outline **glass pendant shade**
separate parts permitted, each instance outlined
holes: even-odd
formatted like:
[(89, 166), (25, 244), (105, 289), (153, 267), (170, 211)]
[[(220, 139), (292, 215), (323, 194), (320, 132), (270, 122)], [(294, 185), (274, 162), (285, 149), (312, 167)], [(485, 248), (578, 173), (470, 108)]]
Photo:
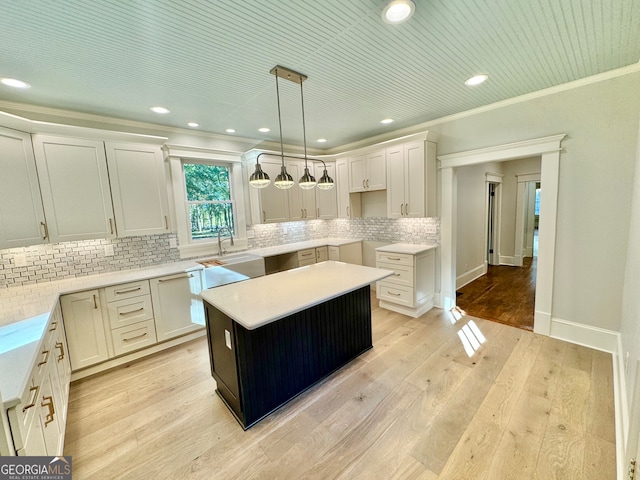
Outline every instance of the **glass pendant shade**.
[(307, 190), (312, 189), (316, 186), (316, 179), (310, 174), (309, 169), (305, 167), (303, 176), (300, 178), (299, 183), (300, 188)]
[(266, 188), (271, 182), (269, 177), (261, 168), (260, 164), (256, 163), (255, 171), (250, 177), (249, 183), (252, 187), (257, 188)]
[(317, 184), (317, 188), (323, 190), (328, 190), (333, 188), (335, 184), (334, 185), (334, 180), (329, 176), (327, 171), (325, 167), (322, 176), (318, 182)]
[(282, 165), (281, 169), (281, 173), (277, 176), (274, 182), (274, 186), (280, 189), (288, 189), (292, 187), (294, 183), (293, 177), (287, 173), (285, 165)]

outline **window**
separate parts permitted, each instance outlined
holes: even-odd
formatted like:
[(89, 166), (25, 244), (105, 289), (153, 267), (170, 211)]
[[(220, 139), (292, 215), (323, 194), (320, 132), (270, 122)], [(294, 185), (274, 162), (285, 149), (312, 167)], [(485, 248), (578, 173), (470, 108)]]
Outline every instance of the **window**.
[(230, 177), (230, 168), (225, 165), (216, 164), (184, 163), (183, 167), (185, 184), (187, 216), (189, 227), (190, 241), (199, 241), (216, 238), (220, 229), (226, 227), (234, 234), (234, 213)]

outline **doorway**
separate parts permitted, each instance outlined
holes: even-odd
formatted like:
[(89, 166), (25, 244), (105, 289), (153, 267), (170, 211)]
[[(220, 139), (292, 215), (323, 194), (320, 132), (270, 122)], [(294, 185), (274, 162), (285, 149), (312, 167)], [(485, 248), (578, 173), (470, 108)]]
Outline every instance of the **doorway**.
[(438, 306), (447, 310), (456, 307), (456, 265), (457, 175), (456, 171), (458, 167), (493, 162), (499, 162), (538, 155), (541, 156), (541, 180), (545, 187), (545, 192), (540, 199), (540, 208), (539, 243), (536, 282), (534, 325), (534, 332), (550, 336), (554, 280), (555, 248), (560, 153), (562, 140), (566, 134), (552, 136), (452, 154), (438, 156), (441, 188), (440, 217), (441, 245)]

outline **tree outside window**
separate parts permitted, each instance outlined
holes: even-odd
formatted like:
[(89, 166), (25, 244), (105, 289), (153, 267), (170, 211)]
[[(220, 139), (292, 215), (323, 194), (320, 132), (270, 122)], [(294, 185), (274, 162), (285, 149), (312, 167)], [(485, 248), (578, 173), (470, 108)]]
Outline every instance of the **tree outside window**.
[(233, 203), (231, 195), (230, 176), (229, 168), (221, 165), (199, 164), (188, 164), (183, 164), (187, 199), (187, 205), (191, 239), (195, 241), (217, 237), (219, 228), (226, 227), (234, 233)]

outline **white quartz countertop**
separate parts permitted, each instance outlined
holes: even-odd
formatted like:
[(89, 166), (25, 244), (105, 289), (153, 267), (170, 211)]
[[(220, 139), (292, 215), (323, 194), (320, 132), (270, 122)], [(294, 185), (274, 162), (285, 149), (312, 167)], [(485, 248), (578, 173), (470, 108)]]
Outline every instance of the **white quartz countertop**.
[(292, 243), (270, 247), (249, 250), (246, 252), (264, 257), (267, 257), (290, 253), (311, 248), (326, 246), (338, 246), (361, 242), (361, 239), (329, 238), (299, 242)]
[(415, 255), (438, 247), (438, 244), (416, 244), (396, 243), (378, 247), (374, 250), (378, 251), (387, 252), (393, 253)]
[(362, 287), (392, 275), (393, 271), (333, 261), (328, 261), (311, 265), (212, 289), (203, 291), (201, 295), (203, 299), (249, 330), (254, 329)]

